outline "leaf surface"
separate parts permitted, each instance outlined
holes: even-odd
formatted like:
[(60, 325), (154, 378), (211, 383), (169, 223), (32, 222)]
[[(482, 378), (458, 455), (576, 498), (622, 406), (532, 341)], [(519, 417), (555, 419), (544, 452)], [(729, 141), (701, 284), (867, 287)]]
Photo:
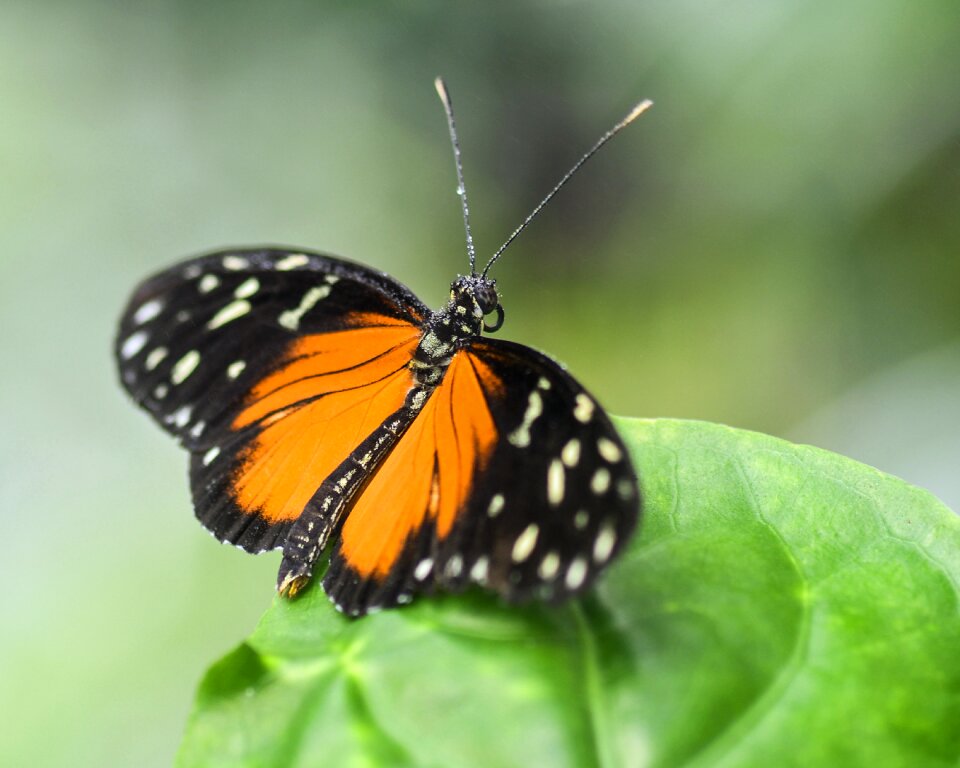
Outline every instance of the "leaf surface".
[(296, 601), (275, 600), (250, 638), (207, 671), (178, 758), (179, 766), (551, 766), (691, 766), (953, 766), (960, 755), (960, 520), (930, 494), (840, 455), (704, 422), (620, 419), (616, 422), (637, 461), (644, 498), (644, 520), (630, 547), (587, 598), (561, 606), (507, 606), (483, 592), (420, 599), (411, 606), (352, 621), (336, 613), (316, 584)]

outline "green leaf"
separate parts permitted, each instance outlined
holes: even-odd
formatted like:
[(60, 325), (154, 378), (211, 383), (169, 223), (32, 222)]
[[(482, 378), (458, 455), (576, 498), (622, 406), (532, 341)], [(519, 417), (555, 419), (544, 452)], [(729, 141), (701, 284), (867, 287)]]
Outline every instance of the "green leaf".
[(336, 613), (316, 584), (297, 601), (275, 600), (248, 641), (212, 667), (202, 682), (178, 760), (180, 766), (602, 766), (954, 766), (960, 754), (960, 521), (930, 494), (846, 458), (761, 435), (699, 422), (618, 420), (641, 474), (646, 511), (638, 537), (588, 598), (559, 607), (508, 607), (486, 593), (436, 597), (353, 622)]

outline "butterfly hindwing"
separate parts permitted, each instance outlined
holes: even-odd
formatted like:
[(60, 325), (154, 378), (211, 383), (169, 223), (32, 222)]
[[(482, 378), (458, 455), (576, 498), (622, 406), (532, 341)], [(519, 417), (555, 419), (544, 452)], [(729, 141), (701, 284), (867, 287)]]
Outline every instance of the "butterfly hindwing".
[(323, 586), (340, 608), (353, 615), (407, 601), (416, 593), (440, 587), (453, 592), (473, 582), (493, 589), (514, 602), (536, 597), (555, 601), (583, 591), (619, 550), (637, 525), (640, 509), (637, 481), (627, 451), (604, 411), (586, 391), (554, 361), (520, 344), (475, 338), (457, 352), (445, 376), (392, 454), (386, 459), (342, 525)]
[(135, 400), (191, 451), (191, 482), (197, 517), (219, 538), (255, 552), (280, 546), (302, 500), (308, 498), (336, 462), (386, 415), (397, 408), (409, 386), (408, 361), (428, 310), (410, 291), (386, 275), (346, 261), (304, 251), (267, 248), (220, 251), (184, 262), (143, 282), (135, 292), (121, 320), (116, 349), (122, 383)]

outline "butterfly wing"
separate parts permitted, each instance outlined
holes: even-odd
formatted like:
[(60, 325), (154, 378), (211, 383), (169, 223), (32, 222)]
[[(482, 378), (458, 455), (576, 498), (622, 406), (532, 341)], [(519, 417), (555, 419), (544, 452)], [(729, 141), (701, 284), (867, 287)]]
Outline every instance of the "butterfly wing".
[(407, 367), (428, 310), (410, 291), (386, 275), (349, 262), (309, 252), (266, 248), (219, 251), (185, 262), (145, 280), (134, 293), (122, 317), (115, 349), (122, 383), (132, 397), (191, 452), (191, 485), (197, 517), (217, 537), (254, 553), (281, 546), (288, 530), (318, 485), (352, 448), (400, 405), (413, 380)]
[(557, 601), (586, 589), (627, 540), (637, 524), (641, 507), (637, 479), (626, 449), (607, 416), (580, 384), (552, 360), (522, 345), (492, 339), (474, 339), (456, 354), (444, 378), (393, 452), (387, 457), (343, 522), (323, 585), (339, 608), (353, 615), (409, 601), (415, 593), (439, 587), (456, 592), (472, 582), (491, 588), (514, 602), (536, 597)]

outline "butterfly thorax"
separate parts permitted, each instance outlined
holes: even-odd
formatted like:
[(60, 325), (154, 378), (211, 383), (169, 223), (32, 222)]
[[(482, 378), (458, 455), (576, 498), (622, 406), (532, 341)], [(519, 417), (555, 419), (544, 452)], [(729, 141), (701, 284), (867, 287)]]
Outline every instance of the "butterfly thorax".
[[(482, 330), (496, 330), (502, 321), (502, 312), (494, 280), (475, 275), (458, 277), (451, 285), (450, 297), (447, 304), (431, 314), (424, 327), (424, 331), (410, 365), (415, 373), (417, 384), (423, 387), (434, 387), (440, 382), (456, 351), (466, 341), (480, 335)], [(492, 328), (484, 324), (484, 317), (494, 311), (498, 312), (499, 322)]]

